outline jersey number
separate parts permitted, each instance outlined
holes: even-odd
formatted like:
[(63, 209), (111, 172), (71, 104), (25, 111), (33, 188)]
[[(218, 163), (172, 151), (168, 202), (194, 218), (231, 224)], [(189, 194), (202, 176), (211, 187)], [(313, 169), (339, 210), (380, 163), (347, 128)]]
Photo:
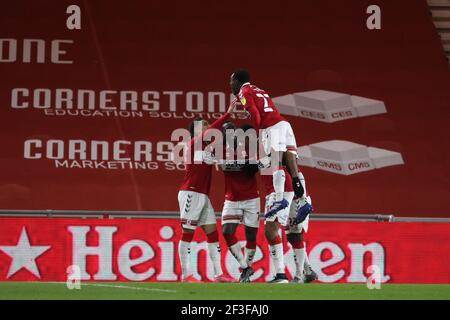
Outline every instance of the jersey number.
[(268, 102), (269, 96), (268, 94), (263, 94), (257, 93), (256, 96), (259, 97), (263, 98), (264, 100), (264, 111), (267, 112), (273, 112), (273, 110), (270, 106), (269, 108)]

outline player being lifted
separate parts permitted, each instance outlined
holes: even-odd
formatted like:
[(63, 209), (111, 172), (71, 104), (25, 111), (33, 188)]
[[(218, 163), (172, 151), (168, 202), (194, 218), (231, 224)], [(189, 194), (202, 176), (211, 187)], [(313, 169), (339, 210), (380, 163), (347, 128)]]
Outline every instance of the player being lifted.
[[(248, 160), (251, 156), (249, 146), (250, 142), (248, 138), (244, 137), (243, 141), (238, 139), (235, 135), (227, 135), (227, 131), (231, 133), (235, 132), (235, 125), (231, 122), (227, 122), (222, 126), (222, 130), (224, 137), (225, 159), (231, 160), (221, 165), (225, 180), (225, 200), (222, 212), (222, 231), (228, 247), (233, 256), (236, 258), (242, 270), (240, 278), (240, 282), (250, 282), (250, 277), (254, 272), (251, 267), (253, 258), (256, 250), (256, 238), (259, 225), (260, 201), (257, 183), (256, 175), (259, 169), (257, 164), (250, 164)], [(245, 228), (246, 239), (245, 258), (242, 253), (241, 247), (235, 234), (239, 224), (243, 224)], [(244, 133), (253, 127), (249, 125), (244, 125), (240, 127)], [(256, 142), (256, 134), (254, 134), (254, 139)], [(240, 156), (235, 155), (240, 152)], [(231, 154), (233, 159), (229, 159)]]
[[(230, 78), (230, 86), (233, 94), (237, 96), (245, 110), (249, 112), (256, 131), (263, 129), (261, 140), (264, 146), (264, 150), (271, 158), (272, 165), (275, 163), (273, 170), (272, 180), (275, 193), (275, 200), (264, 216), (269, 219), (279, 211), (287, 208), (291, 203), (283, 197), (286, 177), (284, 172), (281, 167), (284, 159), (287, 169), (292, 178), (294, 193), (297, 198), (304, 198), (304, 191), (300, 181), (297, 164), (297, 147), (295, 137), (291, 125), (281, 116), (267, 92), (251, 84), (249, 72), (241, 69), (234, 72)], [(305, 201), (305, 205), (299, 208), (296, 221), (302, 222), (312, 210), (312, 206)]]
[(220, 248), (215, 215), (212, 205), (209, 199), (212, 171), (212, 165), (204, 161), (205, 157), (204, 152), (208, 145), (203, 138), (208, 130), (212, 128), (220, 130), (223, 124), (227, 121), (234, 106), (230, 104), (230, 107), (224, 115), (209, 126), (207, 121), (203, 120), (194, 120), (191, 124), (189, 129), (192, 136), (184, 156), (190, 157), (186, 164), (186, 169), (183, 182), (179, 190), (178, 199), (180, 210), (182, 230), (182, 239), (180, 240), (178, 248), (182, 271), (182, 281), (197, 281), (192, 275), (189, 264), (190, 258), (191, 243), (197, 226), (200, 226), (207, 235), (208, 251), (210, 257), (213, 263), (216, 282), (229, 282), (234, 280), (224, 275), (221, 266), (221, 252)]

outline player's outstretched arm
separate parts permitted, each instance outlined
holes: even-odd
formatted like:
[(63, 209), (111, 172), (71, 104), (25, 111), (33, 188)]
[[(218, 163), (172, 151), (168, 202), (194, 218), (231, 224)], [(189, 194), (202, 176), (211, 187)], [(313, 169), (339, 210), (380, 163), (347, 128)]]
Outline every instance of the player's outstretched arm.
[(211, 124), (208, 127), (204, 134), (210, 129), (218, 129), (220, 130), (223, 124), (229, 119), (231, 114), (229, 112), (225, 112), (220, 118), (216, 120)]
[(237, 103), (237, 99), (233, 99), (230, 104), (228, 109), (227, 112), (228, 113), (232, 114), (234, 111)]
[(202, 139), (208, 134), (211, 129), (216, 129), (220, 130), (220, 129), (225, 122), (229, 119), (231, 114), (228, 112), (226, 112), (218, 119), (208, 126), (206, 130), (199, 136), (192, 138), (191, 142), (190, 143), (191, 145), (201, 137), (202, 137)]

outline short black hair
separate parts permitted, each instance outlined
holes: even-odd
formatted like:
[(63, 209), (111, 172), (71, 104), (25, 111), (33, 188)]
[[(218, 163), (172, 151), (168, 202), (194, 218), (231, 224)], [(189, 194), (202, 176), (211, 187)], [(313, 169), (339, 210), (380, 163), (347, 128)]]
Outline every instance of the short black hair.
[(191, 137), (194, 137), (194, 133), (195, 123), (199, 121), (203, 121), (204, 119), (200, 117), (196, 117), (190, 124), (189, 127), (189, 131), (191, 135)]
[(238, 69), (233, 72), (233, 78), (243, 84), (247, 82), (250, 82), (250, 75), (248, 71), (244, 69)]
[(235, 126), (234, 122), (230, 121), (226, 121), (224, 124), (223, 122), (222, 129), (225, 127), (228, 127), (229, 126), (233, 128), (234, 130)]
[(241, 129), (245, 132), (251, 129), (255, 129), (254, 128), (252, 125), (248, 124), (244, 124), (240, 126), (240, 130)]

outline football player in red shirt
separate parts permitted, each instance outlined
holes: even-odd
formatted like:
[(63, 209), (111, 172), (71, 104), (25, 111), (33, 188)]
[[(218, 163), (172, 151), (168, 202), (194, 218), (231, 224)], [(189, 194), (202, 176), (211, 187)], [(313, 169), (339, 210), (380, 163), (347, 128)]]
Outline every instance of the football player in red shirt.
[[(276, 167), (273, 171), (273, 184), (275, 192), (275, 200), (265, 216), (269, 218), (290, 205), (290, 202), (283, 198), (284, 188), (286, 178), (284, 172), (281, 168), (284, 159), (286, 167), (292, 178), (294, 191), (297, 198), (304, 198), (304, 191), (300, 182), (297, 164), (297, 147), (294, 133), (290, 124), (279, 113), (269, 95), (263, 90), (250, 83), (250, 76), (248, 71), (240, 69), (232, 73), (230, 80), (230, 86), (233, 94), (238, 97), (243, 107), (249, 112), (256, 130), (262, 130), (262, 134), (261, 141), (264, 146), (264, 152), (270, 156)], [(296, 222), (301, 223), (312, 210), (312, 206), (306, 205), (299, 209)]]
[(200, 226), (207, 235), (208, 249), (209, 256), (213, 263), (216, 282), (230, 282), (232, 279), (224, 275), (221, 266), (221, 256), (215, 214), (209, 198), (212, 170), (212, 163), (205, 163), (207, 157), (205, 149), (208, 145), (203, 138), (209, 129), (215, 129), (220, 130), (224, 122), (228, 120), (231, 112), (234, 106), (230, 105), (228, 111), (220, 118), (210, 125), (204, 120), (194, 120), (190, 126), (191, 139), (185, 155), (190, 158), (186, 165), (186, 169), (183, 181), (178, 194), (178, 199), (180, 210), (182, 230), (182, 238), (179, 243), (178, 249), (182, 270), (182, 280), (195, 282), (199, 281), (193, 277), (189, 267), (191, 243), (197, 226)]
[[(254, 272), (251, 266), (256, 249), (256, 237), (259, 226), (260, 200), (256, 176), (259, 169), (257, 164), (249, 164), (249, 139), (244, 137), (244, 141), (239, 141), (235, 135), (227, 135), (227, 132), (234, 134), (235, 130), (235, 125), (231, 122), (227, 122), (222, 126), (222, 130), (224, 137), (224, 159), (228, 160), (221, 165), (225, 180), (225, 200), (222, 212), (222, 231), (228, 247), (233, 256), (236, 258), (242, 270), (240, 278), (240, 282), (250, 282), (250, 277)], [(235, 234), (237, 228), (239, 224), (243, 224), (245, 227), (246, 240), (245, 257), (243, 256), (240, 244)], [(244, 125), (239, 128), (245, 132), (253, 127), (249, 125)], [(235, 154), (240, 151), (240, 157)], [(229, 142), (225, 137), (230, 137)], [(239, 143), (241, 148), (237, 148)]]

